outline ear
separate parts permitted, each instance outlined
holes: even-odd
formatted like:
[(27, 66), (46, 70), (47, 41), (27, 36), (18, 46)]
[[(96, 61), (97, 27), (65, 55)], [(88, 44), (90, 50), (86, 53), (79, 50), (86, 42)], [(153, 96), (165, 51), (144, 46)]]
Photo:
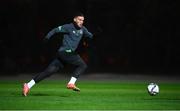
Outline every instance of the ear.
[(76, 19), (76, 18), (73, 19), (75, 23)]

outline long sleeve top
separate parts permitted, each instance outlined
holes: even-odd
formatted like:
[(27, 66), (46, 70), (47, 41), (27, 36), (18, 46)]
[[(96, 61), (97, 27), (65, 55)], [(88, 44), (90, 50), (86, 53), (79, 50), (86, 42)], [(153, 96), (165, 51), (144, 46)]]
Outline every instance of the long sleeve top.
[(47, 34), (45, 38), (48, 39), (49, 39), (56, 33), (63, 33), (63, 39), (62, 44), (59, 48), (58, 51), (70, 50), (75, 51), (78, 46), (78, 45), (80, 41), (83, 36), (86, 37), (92, 38), (93, 37), (92, 33), (89, 32), (86, 27), (83, 26), (83, 27), (77, 29), (74, 25), (73, 23), (69, 23), (71, 24), (67, 24), (60, 26), (59, 26), (53, 29)]

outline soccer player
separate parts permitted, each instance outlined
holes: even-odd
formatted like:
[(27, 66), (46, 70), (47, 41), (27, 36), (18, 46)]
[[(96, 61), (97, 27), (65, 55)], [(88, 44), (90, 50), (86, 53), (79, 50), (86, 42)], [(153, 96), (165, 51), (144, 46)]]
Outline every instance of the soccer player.
[(83, 36), (86, 37), (92, 38), (93, 37), (92, 33), (89, 32), (85, 26), (83, 26), (84, 20), (84, 15), (81, 13), (79, 13), (74, 16), (73, 21), (72, 23), (59, 26), (53, 29), (45, 36), (44, 40), (46, 41), (50, 39), (55, 33), (62, 33), (63, 35), (63, 40), (62, 44), (59, 48), (57, 52), (57, 56), (56, 57), (49, 65), (44, 71), (38, 74), (27, 83), (24, 83), (22, 92), (24, 96), (27, 96), (28, 93), (33, 86), (38, 83), (42, 80), (50, 76), (54, 73), (63, 68), (65, 63), (74, 65), (76, 67), (74, 71), (72, 72), (72, 76), (67, 84), (67, 88), (75, 91), (79, 91), (81, 90), (77, 87), (76, 87), (75, 83), (79, 76), (84, 72), (87, 67), (86, 63), (83, 60), (78, 54), (76, 51), (76, 47), (77, 48), (80, 41)]

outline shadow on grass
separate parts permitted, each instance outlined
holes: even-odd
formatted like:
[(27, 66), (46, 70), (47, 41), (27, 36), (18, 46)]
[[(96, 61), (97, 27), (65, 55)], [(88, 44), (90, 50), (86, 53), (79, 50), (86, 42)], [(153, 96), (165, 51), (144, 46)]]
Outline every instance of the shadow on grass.
[[(29, 93), (28, 96), (34, 96), (38, 97), (39, 95), (39, 97), (48, 96), (52, 96), (65, 97), (70, 97), (71, 95), (71, 93), (45, 93), (37, 92), (39, 93), (34, 92), (33, 93)], [(8, 96), (17, 96), (15, 97), (23, 96), (22, 92), (20, 91), (16, 91), (14, 92), (10, 92), (9, 95), (6, 94), (8, 93), (5, 94), (1, 93), (1, 95), (6, 96), (7, 95)]]
[(162, 101), (166, 100), (168, 101), (169, 100), (180, 101), (180, 98), (151, 98), (147, 99), (143, 99), (146, 100), (164, 100)]
[(34, 93), (29, 95), (34, 96), (53, 96), (66, 97), (70, 97), (72, 95), (68, 94), (53, 94), (41, 93)]
[(35, 93), (33, 94), (29, 94), (32, 96), (51, 96), (53, 95), (41, 93)]

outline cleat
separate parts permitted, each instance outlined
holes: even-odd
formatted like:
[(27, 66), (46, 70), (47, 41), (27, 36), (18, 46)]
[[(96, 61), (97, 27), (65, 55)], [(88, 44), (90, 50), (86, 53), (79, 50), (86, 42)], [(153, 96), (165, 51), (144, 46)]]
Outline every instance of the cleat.
[(23, 87), (23, 91), (22, 91), (24, 96), (28, 96), (27, 95), (30, 89), (28, 87), (27, 83), (24, 83)]
[(67, 87), (69, 89), (73, 89), (71, 90), (76, 91), (80, 92), (80, 89), (73, 84), (68, 84)]

